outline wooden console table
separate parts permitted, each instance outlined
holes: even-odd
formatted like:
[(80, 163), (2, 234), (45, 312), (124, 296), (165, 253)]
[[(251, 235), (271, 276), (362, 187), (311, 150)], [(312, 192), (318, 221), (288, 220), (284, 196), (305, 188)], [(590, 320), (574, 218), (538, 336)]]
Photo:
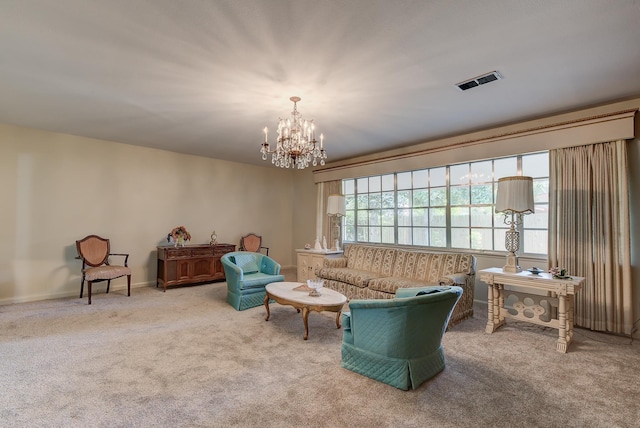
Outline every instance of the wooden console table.
[(220, 260), (222, 255), (235, 251), (235, 245), (229, 244), (205, 245), (167, 246), (157, 246), (157, 287), (162, 284), (164, 291), (171, 286), (194, 284), (225, 280), (224, 270)]
[[(492, 333), (501, 326), (505, 324), (505, 318), (509, 318), (554, 328), (559, 329), (559, 336), (556, 347), (558, 352), (566, 353), (567, 349), (573, 338), (574, 314), (574, 304), (575, 294), (582, 289), (585, 279), (581, 277), (571, 277), (571, 279), (554, 279), (551, 274), (545, 273), (534, 275), (527, 271), (516, 273), (503, 272), (502, 268), (490, 268), (479, 271), (480, 279), (488, 285), (488, 321), (486, 327), (486, 333)], [(545, 295), (531, 294), (516, 289), (521, 288), (545, 292)], [(517, 299), (509, 309), (505, 308), (505, 300), (513, 296)], [(551, 307), (557, 307), (557, 319), (553, 315)]]

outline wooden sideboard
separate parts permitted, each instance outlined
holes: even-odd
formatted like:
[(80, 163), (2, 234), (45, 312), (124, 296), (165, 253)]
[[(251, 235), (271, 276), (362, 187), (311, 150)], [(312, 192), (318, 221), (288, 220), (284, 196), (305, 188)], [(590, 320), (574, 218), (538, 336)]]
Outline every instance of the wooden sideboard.
[(235, 251), (235, 245), (229, 244), (205, 245), (167, 246), (157, 246), (157, 287), (162, 285), (165, 292), (167, 287), (202, 283), (225, 280), (224, 270), (220, 258), (226, 253)]

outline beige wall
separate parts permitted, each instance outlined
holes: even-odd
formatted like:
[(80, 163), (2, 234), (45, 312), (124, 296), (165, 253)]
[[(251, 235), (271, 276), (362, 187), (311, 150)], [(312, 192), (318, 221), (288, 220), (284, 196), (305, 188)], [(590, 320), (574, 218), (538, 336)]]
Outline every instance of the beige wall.
[(311, 169), (307, 169), (302, 171), (296, 171), (293, 177), (293, 201), (294, 199), (293, 208), (294, 213), (293, 218), (294, 242), (291, 256), (294, 264), (296, 263), (296, 256), (295, 249), (302, 249), (306, 243), (313, 245), (316, 234), (316, 210), (317, 186), (313, 180), (313, 175)]
[[(5, 125), (0, 125), (0, 225), (0, 304), (76, 295), (79, 291), (81, 261), (76, 260), (75, 241), (89, 234), (97, 234), (111, 239), (113, 252), (129, 252), (133, 287), (156, 284), (156, 246), (166, 244), (166, 235), (175, 226), (184, 225), (192, 235), (192, 243), (209, 243), (211, 231), (216, 230), (219, 241), (238, 244), (241, 234), (253, 231), (261, 234), (273, 257), (285, 267), (295, 265), (294, 248), (303, 245), (315, 228), (315, 217), (310, 203), (315, 201), (315, 186), (310, 172), (300, 175), (295, 171), (235, 163), (110, 142)], [(126, 281), (118, 279), (113, 288), (122, 287)], [(303, 202), (294, 208), (293, 202), (299, 196)]]

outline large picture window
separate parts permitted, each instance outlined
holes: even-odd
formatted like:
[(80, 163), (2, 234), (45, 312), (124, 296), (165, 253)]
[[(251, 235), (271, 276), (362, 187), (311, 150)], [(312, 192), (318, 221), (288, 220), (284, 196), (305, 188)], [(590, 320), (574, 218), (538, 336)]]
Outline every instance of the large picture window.
[(534, 254), (547, 254), (549, 168), (547, 152), (543, 152), (397, 173), (343, 180), (342, 184), (346, 202), (346, 214), (343, 225), (344, 242), (359, 242), (406, 245), (481, 251), (505, 251), (504, 237), (508, 227), (504, 222), (504, 215), (495, 212), (495, 200), (498, 179), (506, 176), (521, 175), (533, 177), (534, 189), (535, 214), (525, 216), (523, 224), (519, 226), (523, 253)]

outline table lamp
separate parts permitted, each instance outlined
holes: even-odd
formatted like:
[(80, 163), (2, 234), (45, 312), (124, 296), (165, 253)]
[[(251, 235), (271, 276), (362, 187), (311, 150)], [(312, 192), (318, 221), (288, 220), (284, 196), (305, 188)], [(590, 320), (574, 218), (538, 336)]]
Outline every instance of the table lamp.
[[(345, 205), (345, 199), (344, 195), (338, 194), (332, 194), (328, 196), (327, 205), (327, 215), (331, 217), (331, 237), (332, 246), (331, 250), (340, 251), (340, 240), (341, 236), (340, 229), (340, 218), (345, 216), (346, 212)], [(333, 234), (334, 228), (337, 232), (335, 235)], [(334, 236), (336, 236), (334, 241)]]
[(507, 257), (506, 264), (503, 268), (504, 272), (518, 273), (522, 270), (518, 265), (518, 261), (516, 253), (520, 247), (520, 242), (519, 233), (515, 228), (515, 226), (522, 224), (524, 214), (530, 214), (535, 212), (533, 193), (533, 184), (532, 177), (520, 176), (512, 176), (499, 178), (496, 199), (495, 211), (504, 213), (504, 224), (511, 226), (505, 235), (505, 247), (508, 252)]

